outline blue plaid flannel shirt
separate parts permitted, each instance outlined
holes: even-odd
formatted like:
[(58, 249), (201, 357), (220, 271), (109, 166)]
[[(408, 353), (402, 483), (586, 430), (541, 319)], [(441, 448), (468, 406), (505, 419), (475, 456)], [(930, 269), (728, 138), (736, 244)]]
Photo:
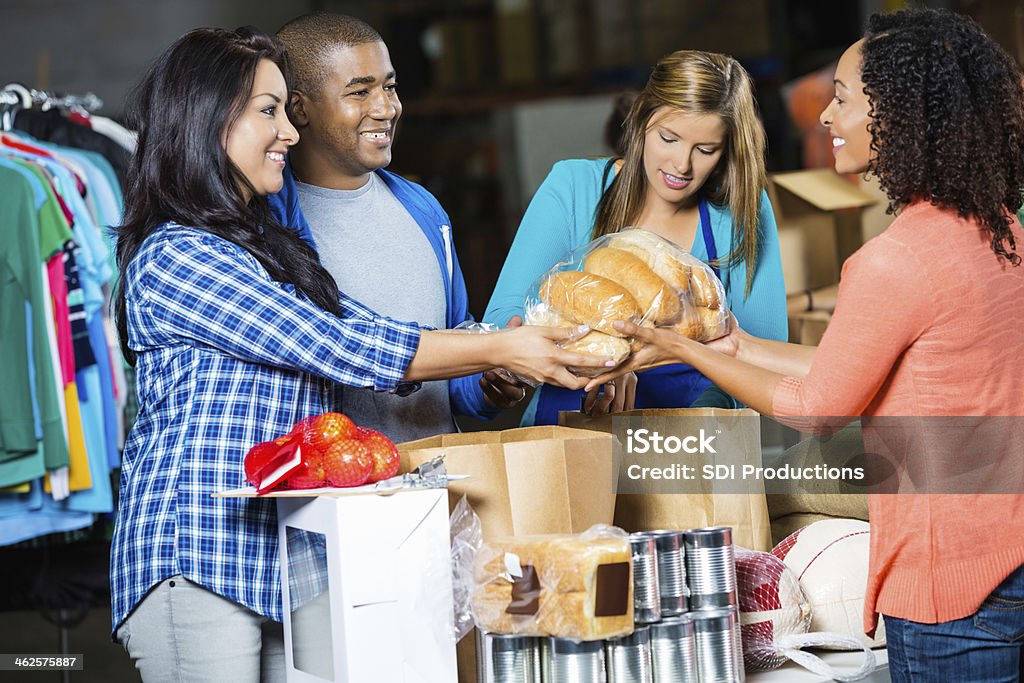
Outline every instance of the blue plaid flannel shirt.
[(243, 457), (253, 444), (285, 434), (299, 418), (331, 409), (336, 400), (334, 382), (388, 392), (403, 384), (402, 377), (418, 346), (421, 328), (383, 317), (341, 294), (342, 316), (333, 316), (294, 294), (294, 287), (273, 281), (255, 258), (239, 247), (200, 229), (166, 223), (149, 236), (123, 274), (130, 346), (138, 355), (136, 374), (139, 414), (125, 447), (111, 559), (112, 614), (114, 631), (155, 584), (178, 573), (214, 592), (279, 622), (282, 618), (276, 510), (273, 500), (212, 498), (212, 493), (244, 486)]

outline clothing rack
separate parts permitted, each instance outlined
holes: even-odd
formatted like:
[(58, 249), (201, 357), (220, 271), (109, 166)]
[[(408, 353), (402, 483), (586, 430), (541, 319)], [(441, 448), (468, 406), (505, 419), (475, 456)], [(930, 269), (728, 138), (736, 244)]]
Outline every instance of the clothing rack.
[(13, 119), (19, 109), (37, 108), (42, 111), (47, 111), (51, 109), (59, 109), (67, 111), (92, 113), (102, 108), (104, 102), (91, 91), (83, 95), (65, 94), (61, 95), (47, 91), (27, 88), (19, 83), (9, 83), (0, 92), (0, 113), (2, 117), (0, 124), (0, 130), (9, 131), (13, 125)]
[(76, 111), (94, 112), (102, 108), (104, 102), (92, 92), (81, 95), (74, 95), (70, 94), (60, 95), (46, 91), (30, 89), (29, 93), (33, 105), (44, 111), (54, 108)]

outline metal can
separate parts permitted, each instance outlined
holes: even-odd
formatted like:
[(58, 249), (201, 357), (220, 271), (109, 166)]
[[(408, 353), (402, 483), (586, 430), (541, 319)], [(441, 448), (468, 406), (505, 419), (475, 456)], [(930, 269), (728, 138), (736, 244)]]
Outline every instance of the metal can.
[(630, 534), (633, 577), (634, 623), (645, 624), (657, 622), (662, 618), (659, 582), (658, 563), (655, 539), (643, 532)]
[(696, 646), (694, 628), (691, 614), (687, 614), (680, 616), (667, 618), (656, 624), (650, 625), (653, 683), (697, 683), (699, 679), (696, 657)]
[(539, 683), (541, 679), (541, 666), (539, 645), (536, 638), (530, 637), (487, 633), (477, 629), (477, 679), (479, 683)]
[(728, 607), (737, 608), (737, 600), (735, 562), (731, 534), (731, 527), (722, 526), (687, 530), (684, 535), (685, 558), (690, 590), (690, 606), (692, 610), (714, 609)]
[(697, 661), (701, 683), (741, 683), (745, 678), (741, 646), (737, 637), (738, 629), (738, 613), (734, 607), (714, 610), (705, 610), (689, 613), (693, 620), (697, 655)]
[(640, 532), (640, 535), (654, 539), (656, 548), (661, 609), (662, 616), (673, 616), (685, 613), (689, 607), (687, 598), (689, 591), (687, 585), (684, 544), (684, 535), (683, 531), (667, 530)]
[(606, 664), (608, 683), (652, 683), (650, 627), (637, 627), (633, 634), (605, 641)]
[(587, 641), (577, 642), (567, 639), (551, 637), (549, 641), (550, 653), (550, 678), (544, 683), (606, 683), (605, 664), (603, 641)]

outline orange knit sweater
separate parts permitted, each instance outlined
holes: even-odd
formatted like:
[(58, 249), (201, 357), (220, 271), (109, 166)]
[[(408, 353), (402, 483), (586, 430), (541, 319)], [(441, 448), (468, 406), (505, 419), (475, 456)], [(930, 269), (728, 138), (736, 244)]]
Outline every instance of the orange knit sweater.
[[(978, 224), (921, 202), (906, 208), (885, 232), (863, 246), (844, 264), (834, 317), (816, 353), (810, 372), (803, 380), (788, 376), (776, 387), (772, 408), (778, 418), (805, 416), (1024, 416), (1024, 269), (998, 260)], [(873, 633), (879, 612), (928, 624), (962, 618), (975, 612), (989, 593), (1024, 560), (1024, 495), (871, 495), (869, 502), (871, 530), (870, 569), (865, 604), (865, 632)], [(1024, 232), (1014, 223), (1018, 252), (1024, 254)], [(1024, 447), (1017, 465), (1024, 468)]]

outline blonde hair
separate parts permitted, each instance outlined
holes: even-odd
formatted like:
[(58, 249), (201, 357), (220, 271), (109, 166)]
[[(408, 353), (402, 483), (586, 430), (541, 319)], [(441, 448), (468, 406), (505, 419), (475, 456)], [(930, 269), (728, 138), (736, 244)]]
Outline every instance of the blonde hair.
[(655, 67), (646, 85), (634, 103), (624, 123), (625, 152), (621, 169), (599, 203), (595, 216), (594, 237), (616, 232), (636, 221), (641, 214), (646, 196), (647, 182), (643, 163), (645, 136), (654, 112), (663, 107), (695, 115), (716, 114), (726, 125), (725, 153), (717, 168), (701, 190), (709, 201), (719, 206), (727, 206), (733, 218), (733, 241), (736, 246), (727, 256), (718, 259), (716, 265), (728, 265), (743, 260), (746, 265), (746, 295), (750, 292), (756, 266), (759, 239), (758, 228), (761, 194), (766, 183), (764, 129), (757, 112), (750, 76), (734, 58), (721, 54), (697, 51), (680, 50), (663, 57)]

